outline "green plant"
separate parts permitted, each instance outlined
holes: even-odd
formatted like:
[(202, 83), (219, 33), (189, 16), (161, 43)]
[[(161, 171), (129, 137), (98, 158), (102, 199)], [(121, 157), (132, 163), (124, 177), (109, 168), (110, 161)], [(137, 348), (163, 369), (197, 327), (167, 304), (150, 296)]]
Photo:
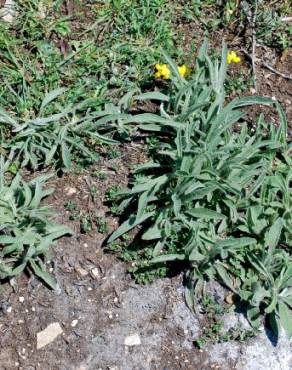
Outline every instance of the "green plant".
[(201, 302), (201, 311), (204, 315), (204, 323), (201, 334), (194, 342), (195, 346), (201, 349), (209, 342), (218, 343), (225, 342), (233, 340), (242, 342), (249, 338), (255, 336), (256, 332), (254, 329), (249, 330), (243, 329), (240, 324), (227, 330), (224, 328), (224, 315), (230, 312), (230, 307), (225, 304), (220, 304), (215, 301), (208, 295), (203, 295)]
[(225, 84), (225, 90), (227, 94), (228, 95), (233, 94), (237, 94), (237, 95), (241, 94), (247, 90), (252, 84), (252, 78), (247, 76), (242, 73), (238, 73), (236, 76), (230, 75), (228, 79)]
[(72, 214), (73, 213), (77, 211), (78, 209), (78, 208), (77, 204), (73, 201), (68, 201), (68, 202), (64, 204), (64, 208)]
[[(165, 57), (173, 72), (173, 84), (168, 95), (156, 92), (143, 94), (133, 98), (140, 100), (155, 99), (161, 102), (160, 114), (139, 114), (125, 120), (125, 124), (135, 124), (139, 129), (160, 134), (160, 143), (153, 161), (142, 165), (136, 169), (131, 189), (117, 193), (115, 198), (121, 200), (119, 211), (126, 210), (125, 215), (131, 213), (109, 239), (109, 243), (139, 225), (142, 237), (147, 246), (152, 245), (152, 263), (170, 263), (177, 260), (184, 263), (186, 279), (186, 301), (192, 308), (205, 282), (216, 279), (229, 288), (248, 304), (248, 316), (252, 325), (257, 325), (259, 315), (266, 312), (271, 322), (281, 324), (291, 336), (291, 266), (292, 260), (289, 248), (291, 244), (291, 161), (286, 140), (287, 132), (287, 122), (282, 108), (276, 103), (281, 123), (277, 129), (273, 124), (267, 124), (261, 115), (254, 134), (242, 120), (245, 114), (239, 108), (255, 104), (270, 105), (274, 102), (270, 98), (252, 97), (237, 98), (226, 104), (224, 88), (227, 48), (223, 47), (221, 63), (208, 57), (206, 42), (201, 48), (196, 64), (195, 72), (190, 82), (181, 78), (175, 65), (167, 55)], [(272, 197), (276, 206), (268, 211), (262, 210)], [(233, 131), (232, 126), (237, 122), (241, 123), (240, 132)], [(285, 180), (278, 180), (281, 172), (285, 172)]]
[(19, 274), (26, 269), (31, 270), (51, 287), (54, 288), (56, 284), (54, 279), (46, 270), (44, 260), (45, 256), (49, 253), (56, 240), (66, 234), (72, 234), (71, 230), (65, 226), (56, 224), (48, 220), (51, 213), (48, 207), (40, 206), (41, 200), (53, 192), (53, 189), (44, 189), (43, 186), (50, 175), (40, 176), (27, 183), (17, 173), (11, 181), (5, 180), (5, 171), (8, 169), (9, 163), (5, 163), (3, 157), (1, 157), (0, 164), (0, 280), (13, 277)]
[(83, 234), (87, 234), (91, 232), (92, 230), (92, 218), (90, 214), (83, 214), (82, 211), (79, 215), (80, 227), (80, 232)]
[(16, 117), (4, 110), (0, 108), (0, 131), (3, 135), (0, 142), (0, 148), (5, 151), (11, 160), (20, 162), (22, 166), (27, 166), (36, 169), (42, 166), (52, 165), (58, 168), (70, 168), (72, 164), (72, 153), (78, 153), (79, 157), (87, 158), (94, 160), (98, 158), (95, 152), (90, 148), (98, 143), (103, 142), (109, 144), (116, 144), (116, 141), (100, 133), (107, 133), (113, 129), (114, 125), (112, 124), (119, 112), (110, 106), (103, 111), (92, 111), (88, 106), (88, 100), (76, 105), (69, 104), (65, 107), (59, 105), (56, 101), (64, 92), (65, 88), (59, 88), (47, 94), (39, 106), (37, 111), (25, 117)]
[[(291, 36), (292, 32), (292, 28), (289, 24), (282, 21), (282, 18), (285, 13), (284, 12), (275, 10), (268, 7), (260, 7), (258, 12), (256, 28), (257, 38), (261, 43), (269, 46), (276, 47), (282, 51), (286, 50), (292, 46)], [(291, 4), (290, 6), (290, 10), (287, 11), (287, 14), (291, 13)]]
[(110, 148), (107, 152), (107, 157), (110, 159), (115, 159), (120, 157), (121, 156), (121, 152), (118, 150), (114, 148)]
[(109, 62), (109, 69), (110, 83), (111, 87), (117, 87), (122, 91), (126, 92), (130, 89), (146, 83), (150, 81), (152, 76), (151, 70), (153, 65), (158, 62), (161, 55), (158, 47), (163, 46), (172, 55), (176, 55), (182, 52), (181, 47), (174, 47), (175, 25), (171, 23), (175, 13), (175, 6), (169, 6), (169, 0), (132, 0), (114, 1), (103, 0), (96, 8), (95, 12), (101, 26), (103, 38), (103, 46), (105, 51), (106, 57)]
[(104, 234), (102, 233), (107, 233), (108, 231), (108, 225), (106, 220), (101, 217), (96, 217), (95, 221), (97, 228), (98, 232)]
[(128, 271), (138, 284), (148, 284), (152, 282), (158, 278), (163, 278), (170, 274), (170, 267), (163, 264), (159, 264), (153, 265), (150, 260), (152, 256), (152, 248), (146, 248), (140, 249), (134, 245), (130, 245), (129, 240), (121, 240), (119, 243), (115, 242), (110, 243), (107, 247), (108, 251), (116, 253), (122, 261), (129, 263)]
[(95, 177), (102, 181), (106, 179), (107, 177), (107, 173), (105, 171), (101, 170), (97, 170), (93, 172), (91, 176), (94, 177)]

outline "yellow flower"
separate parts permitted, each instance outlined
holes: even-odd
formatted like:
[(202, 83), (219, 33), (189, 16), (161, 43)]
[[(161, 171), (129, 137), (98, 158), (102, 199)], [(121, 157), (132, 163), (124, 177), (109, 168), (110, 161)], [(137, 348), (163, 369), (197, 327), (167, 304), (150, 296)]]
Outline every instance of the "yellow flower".
[(183, 65), (178, 67), (178, 71), (181, 77), (185, 77), (187, 75), (188, 71), (188, 69), (186, 65)]
[(171, 75), (171, 72), (168, 66), (169, 65), (163, 64), (157, 64), (156, 63), (155, 68), (156, 71), (154, 75), (156, 79), (157, 78), (170, 79)]
[(227, 58), (227, 62), (228, 64), (235, 63), (239, 63), (241, 62), (241, 58), (239, 57), (235, 51), (231, 51), (229, 52), (228, 53)]
[[(168, 65), (166, 64), (156, 64), (155, 67), (155, 75), (154, 73), (155, 78), (161, 78), (166, 79), (166, 80), (171, 78), (171, 71)], [(181, 77), (185, 77), (189, 72), (189, 70), (187, 66), (185, 65), (183, 65), (178, 67), (178, 71)]]

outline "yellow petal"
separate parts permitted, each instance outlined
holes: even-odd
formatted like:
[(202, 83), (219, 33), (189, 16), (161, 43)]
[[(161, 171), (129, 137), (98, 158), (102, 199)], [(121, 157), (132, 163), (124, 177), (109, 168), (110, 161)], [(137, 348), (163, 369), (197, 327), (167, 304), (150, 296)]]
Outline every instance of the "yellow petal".
[(165, 64), (164, 64), (161, 70), (161, 74), (163, 78), (168, 79), (170, 78), (171, 73), (169, 67)]
[(229, 53), (228, 51), (227, 59), (227, 63), (229, 64), (234, 63), (238, 63), (242, 60), (241, 59), (237, 54), (235, 51), (231, 51)]
[(171, 75), (170, 71), (167, 72), (166, 71), (163, 75), (163, 78), (168, 79), (170, 79)]
[(178, 71), (180, 75), (180, 76), (185, 77), (185, 76), (187, 73), (187, 69), (186, 65), (183, 65), (178, 67)]

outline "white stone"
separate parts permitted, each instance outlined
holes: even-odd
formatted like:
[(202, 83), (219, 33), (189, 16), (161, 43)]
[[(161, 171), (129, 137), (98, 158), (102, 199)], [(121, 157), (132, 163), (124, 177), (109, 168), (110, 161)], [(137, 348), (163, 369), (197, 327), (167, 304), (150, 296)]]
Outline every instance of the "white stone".
[(63, 333), (63, 331), (59, 323), (56, 322), (56, 323), (49, 324), (44, 330), (38, 333), (37, 334), (37, 349), (40, 349), (46, 346), (50, 343), (54, 341), (59, 335)]
[(96, 267), (91, 270), (91, 275), (92, 273), (93, 278), (98, 278), (100, 274), (99, 273), (99, 269)]
[(75, 194), (77, 193), (77, 189), (75, 188), (70, 187), (66, 187), (65, 190), (66, 194), (70, 196)]
[(124, 344), (126, 346), (137, 346), (141, 345), (141, 340), (139, 334), (135, 333), (137, 334), (132, 334), (125, 337)]
[(71, 327), (74, 327), (72, 328), (76, 327), (77, 323), (78, 325), (78, 320), (76, 319), (71, 322)]

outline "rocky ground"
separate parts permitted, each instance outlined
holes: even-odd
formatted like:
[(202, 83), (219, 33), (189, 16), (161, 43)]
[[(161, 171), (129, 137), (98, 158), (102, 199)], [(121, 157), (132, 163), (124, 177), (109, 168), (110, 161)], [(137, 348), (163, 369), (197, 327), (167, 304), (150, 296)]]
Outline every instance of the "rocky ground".
[[(55, 291), (50, 290), (33, 276), (26, 276), (2, 285), (0, 299), (0, 370), (140, 370), (213, 369), (264, 370), (268, 369), (281, 370), (288, 370), (292, 368), (292, 358), (291, 343), (283, 336), (276, 345), (271, 334), (264, 331), (243, 343), (236, 341), (214, 344), (210, 343), (202, 349), (195, 348), (194, 342), (200, 335), (206, 323), (204, 315), (191, 313), (184, 303), (182, 277), (178, 276), (171, 279), (163, 279), (146, 286), (135, 284), (127, 272), (128, 265), (118, 260), (115, 255), (104, 253), (103, 243), (106, 236), (97, 232), (86, 234), (79, 234), (76, 221), (69, 221), (70, 213), (64, 208), (64, 204), (69, 201), (94, 209), (98, 209), (101, 216), (107, 215), (108, 210), (102, 202), (108, 184), (126, 184), (129, 165), (141, 161), (141, 147), (137, 144), (131, 144), (119, 159), (101, 161), (97, 167), (107, 174), (106, 179), (101, 181), (89, 175), (95, 172), (91, 169), (81, 176), (69, 175), (53, 180), (51, 185), (55, 185), (56, 191), (47, 202), (54, 207), (56, 220), (67, 224), (77, 232), (74, 237), (62, 239), (57, 245), (53, 262), (49, 263), (50, 269), (58, 279), (59, 288)], [(249, 329), (247, 322), (243, 315), (232, 311), (224, 318), (226, 329), (240, 325), (243, 329)], [(215, 286), (212, 293), (219, 305), (223, 305), (227, 294), (220, 286)], [(99, 188), (99, 195), (93, 203), (88, 187), (89, 182)], [(115, 229), (117, 221), (108, 216), (110, 229)], [(119, 168), (119, 175), (112, 171), (113, 163)]]

